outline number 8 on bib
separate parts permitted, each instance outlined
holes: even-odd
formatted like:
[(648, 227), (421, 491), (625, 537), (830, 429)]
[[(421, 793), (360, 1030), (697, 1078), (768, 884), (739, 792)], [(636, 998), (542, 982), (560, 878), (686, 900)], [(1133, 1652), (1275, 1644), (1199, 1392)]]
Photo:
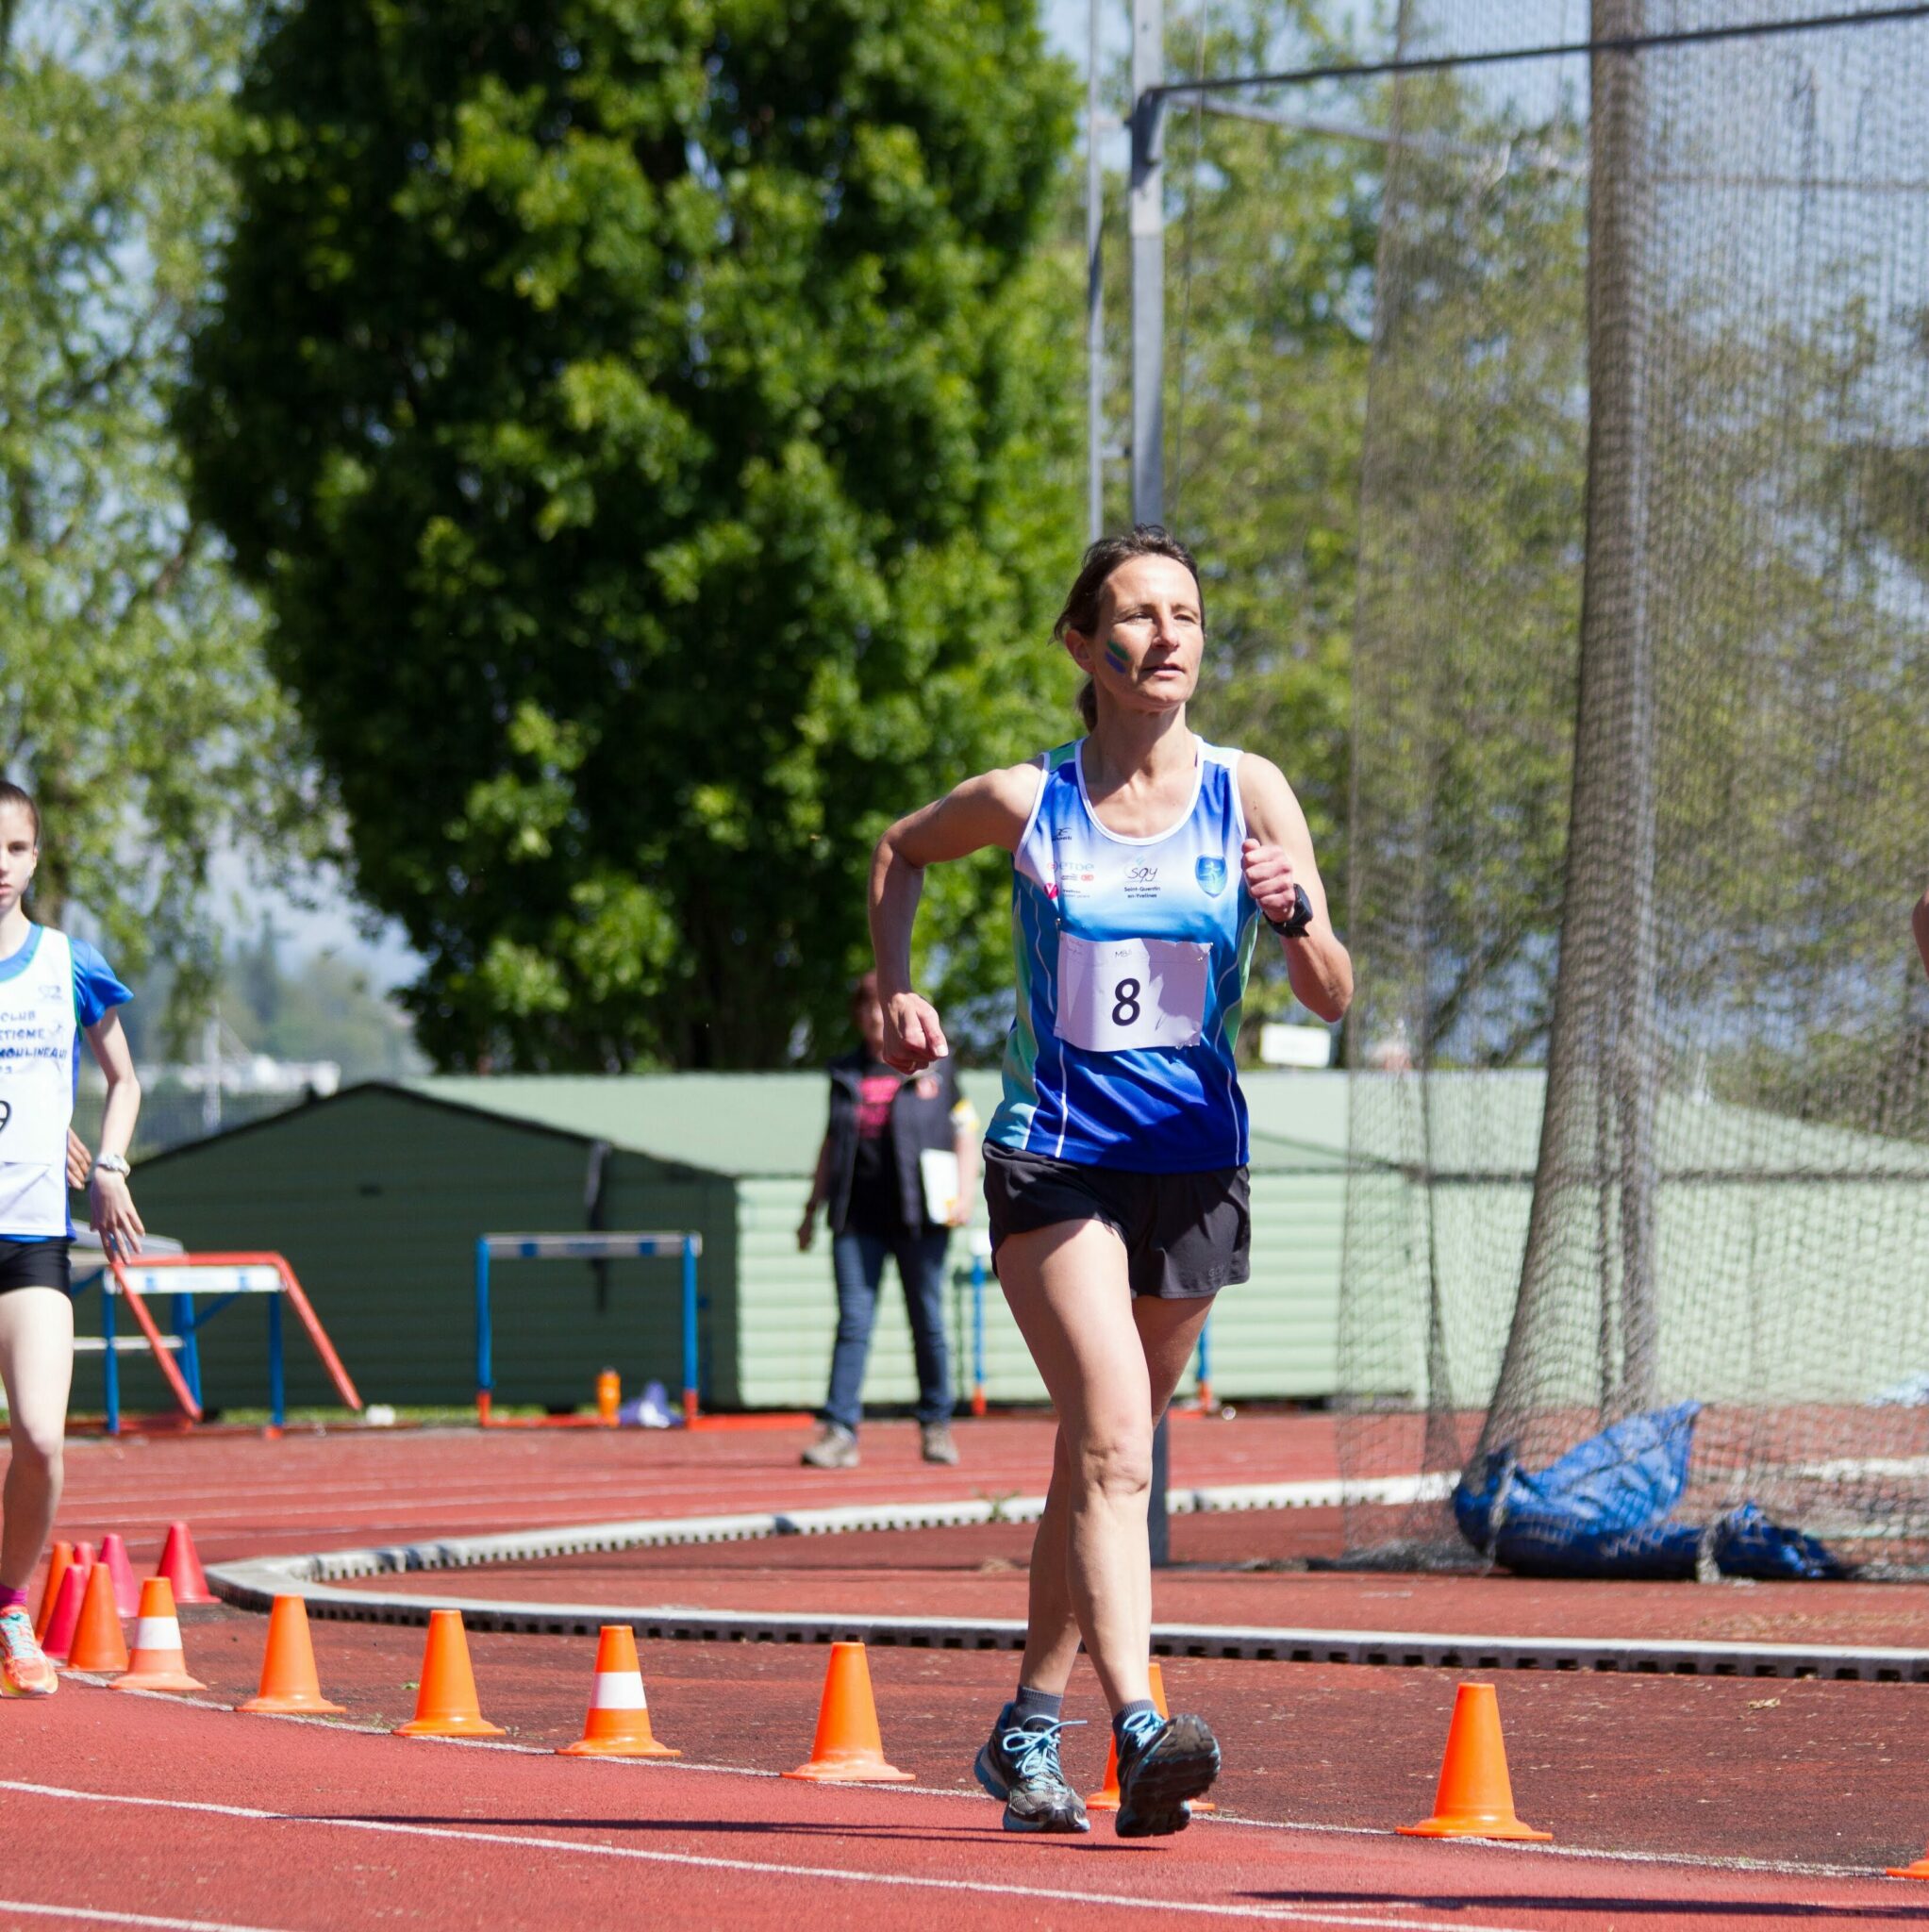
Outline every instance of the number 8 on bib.
[(1085, 1051), (1107, 1053), (1154, 1048), (1176, 1049), (1195, 1045), (1202, 1037), (1207, 1000), (1210, 947), (1200, 943), (1150, 939), (1091, 941), (1062, 932), (1059, 938), (1058, 983), (1055, 1030), (1058, 1038)]

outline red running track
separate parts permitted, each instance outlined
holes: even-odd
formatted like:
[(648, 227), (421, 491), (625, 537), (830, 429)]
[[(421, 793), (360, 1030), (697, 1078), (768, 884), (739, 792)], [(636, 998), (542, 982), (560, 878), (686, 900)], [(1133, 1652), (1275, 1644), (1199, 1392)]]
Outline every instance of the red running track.
[[(1426, 1811), (1453, 1683), (1444, 1674), (1189, 1661), (1167, 1666), (1174, 1695), (1211, 1715), (1228, 1748), (1222, 1818), (1157, 1846), (1010, 1840), (967, 1780), (970, 1757), (1012, 1672), (1006, 1655), (876, 1652), (872, 1658), (889, 1752), (921, 1780), (909, 1792), (800, 1788), (769, 1775), (806, 1756), (824, 1654), (816, 1648), (654, 1645), (645, 1660), (658, 1730), (694, 1761), (664, 1768), (586, 1763), (547, 1755), (579, 1728), (593, 1645), (529, 1636), (473, 1639), (485, 1708), (520, 1748), (431, 1746), (366, 1733), (408, 1715), (422, 1645), (417, 1630), (318, 1624), (324, 1683), (351, 1711), (341, 1726), (274, 1723), (206, 1707), (253, 1690), (263, 1621), (224, 1608), (187, 1616), (190, 1660), (211, 1698), (189, 1707), (69, 1683), (51, 1703), (0, 1706), (0, 1926), (69, 1923), (299, 1928), (404, 1918), (418, 1925), (590, 1927), (655, 1914), (677, 1924), (989, 1926), (1133, 1923), (1154, 1907), (1179, 1920), (1462, 1928), (1929, 1922), (1929, 1891), (1858, 1874), (1918, 1855), (1929, 1831), (1929, 1693), (1911, 1686), (1522, 1675), (1502, 1683), (1516, 1786), (1523, 1814), (1558, 1833), (1555, 1851), (1426, 1845), (1391, 1837), (1390, 1825)], [(827, 1476), (798, 1469), (784, 1436), (431, 1433), (75, 1444), (62, 1535), (122, 1529), (144, 1562), (173, 1516), (190, 1517), (208, 1557), (632, 1516), (1037, 1491), (1050, 1425), (1020, 1419), (961, 1427), (962, 1469), (922, 1466), (908, 1426), (867, 1428), (863, 1470)], [(1321, 1418), (1244, 1419), (1181, 1429), (1174, 1474), (1182, 1483), (1280, 1481), (1332, 1474), (1330, 1426)], [(661, 1553), (746, 1579), (770, 1546)], [(815, 1583), (843, 1539), (790, 1542), (784, 1557)], [(1104, 1731), (1072, 1733), (1073, 1774), (1095, 1783)], [(1407, 1591), (1413, 1578), (1348, 1578), (1366, 1596)], [(1089, 1675), (1080, 1671), (1071, 1714), (1100, 1717)], [(912, 1537), (897, 1551), (912, 1572), (931, 1555)], [(1786, 1861), (1783, 1870), (1738, 1872), (1739, 1859)], [(1292, 1518), (1246, 1520), (1282, 1535)]]
[[(1004, 1417), (956, 1425), (964, 1461), (956, 1469), (923, 1464), (911, 1424), (868, 1425), (858, 1470), (824, 1473), (800, 1467), (797, 1457), (810, 1431), (410, 1430), (291, 1434), (276, 1443), (244, 1436), (71, 1441), (59, 1535), (97, 1541), (99, 1531), (120, 1529), (139, 1561), (177, 1516), (191, 1521), (204, 1559), (624, 1519), (1040, 1493), (1049, 1475), (1053, 1425), (1047, 1419)], [(1331, 1419), (1313, 1415), (1185, 1422), (1177, 1431), (1173, 1479), (1189, 1486), (1324, 1479), (1338, 1474)]]
[(0, 1727), (0, 1799), (8, 1822), (8, 1856), (0, 1874), (0, 1924), (158, 1924), (305, 1932), (396, 1920), (423, 1927), (586, 1927), (655, 1922), (790, 1932), (823, 1926), (1111, 1927), (1143, 1923), (1322, 1925), (1461, 1932), (1726, 1924), (1768, 1927), (1921, 1919), (1929, 1906), (1897, 1882), (1564, 1857), (1528, 1851), (1201, 1821), (1181, 1837), (1146, 1845), (1118, 1842), (1104, 1826), (1078, 1841), (1011, 1839), (985, 1799), (922, 1790), (808, 1787), (742, 1771), (567, 1760), (517, 1749), (427, 1743), (228, 1713), (72, 1684), (48, 1704), (9, 1706)]

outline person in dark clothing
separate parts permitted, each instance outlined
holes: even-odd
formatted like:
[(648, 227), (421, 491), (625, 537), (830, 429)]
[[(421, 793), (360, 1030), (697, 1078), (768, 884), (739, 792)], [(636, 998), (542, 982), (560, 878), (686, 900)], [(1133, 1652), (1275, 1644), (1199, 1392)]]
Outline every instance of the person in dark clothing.
[(924, 1460), (949, 1464), (959, 1459), (949, 1424), (953, 1407), (948, 1344), (942, 1312), (943, 1268), (951, 1228), (964, 1224), (977, 1177), (976, 1121), (948, 1059), (909, 1079), (879, 1058), (884, 1024), (873, 974), (865, 974), (853, 991), (853, 1012), (863, 1044), (830, 1063), (830, 1117), (798, 1235), (800, 1251), (811, 1247), (819, 1208), (828, 1207), (839, 1316), (828, 1393), (816, 1437), (802, 1456), (806, 1465), (826, 1469), (856, 1467), (861, 1392), (886, 1257), (894, 1257), (906, 1299), (921, 1392), (917, 1409)]

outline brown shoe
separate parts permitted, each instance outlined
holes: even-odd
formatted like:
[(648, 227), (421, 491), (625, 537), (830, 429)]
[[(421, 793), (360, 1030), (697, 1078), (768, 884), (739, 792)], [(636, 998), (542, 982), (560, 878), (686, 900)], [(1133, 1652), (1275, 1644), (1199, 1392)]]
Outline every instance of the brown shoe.
[(847, 1469), (857, 1467), (860, 1459), (855, 1433), (840, 1424), (827, 1422), (820, 1424), (816, 1439), (802, 1452), (801, 1460), (805, 1466), (826, 1470)]
[(956, 1466), (961, 1459), (949, 1424), (941, 1422), (921, 1424), (923, 1459), (929, 1463)]

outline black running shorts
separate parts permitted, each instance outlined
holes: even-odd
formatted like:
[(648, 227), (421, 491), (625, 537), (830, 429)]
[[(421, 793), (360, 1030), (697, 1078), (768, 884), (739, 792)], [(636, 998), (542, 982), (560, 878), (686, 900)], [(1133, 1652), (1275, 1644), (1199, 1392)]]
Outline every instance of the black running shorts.
[(68, 1240), (59, 1239), (38, 1241), (0, 1241), (0, 1293), (29, 1287), (50, 1287), (72, 1296)]
[(1151, 1174), (1072, 1163), (987, 1144), (984, 1151), (984, 1177), (995, 1269), (997, 1249), (1006, 1238), (1063, 1223), (1095, 1219), (1112, 1229), (1125, 1245), (1132, 1294), (1181, 1299), (1205, 1297), (1250, 1277), (1250, 1228), (1248, 1173), (1244, 1167), (1193, 1174)]

